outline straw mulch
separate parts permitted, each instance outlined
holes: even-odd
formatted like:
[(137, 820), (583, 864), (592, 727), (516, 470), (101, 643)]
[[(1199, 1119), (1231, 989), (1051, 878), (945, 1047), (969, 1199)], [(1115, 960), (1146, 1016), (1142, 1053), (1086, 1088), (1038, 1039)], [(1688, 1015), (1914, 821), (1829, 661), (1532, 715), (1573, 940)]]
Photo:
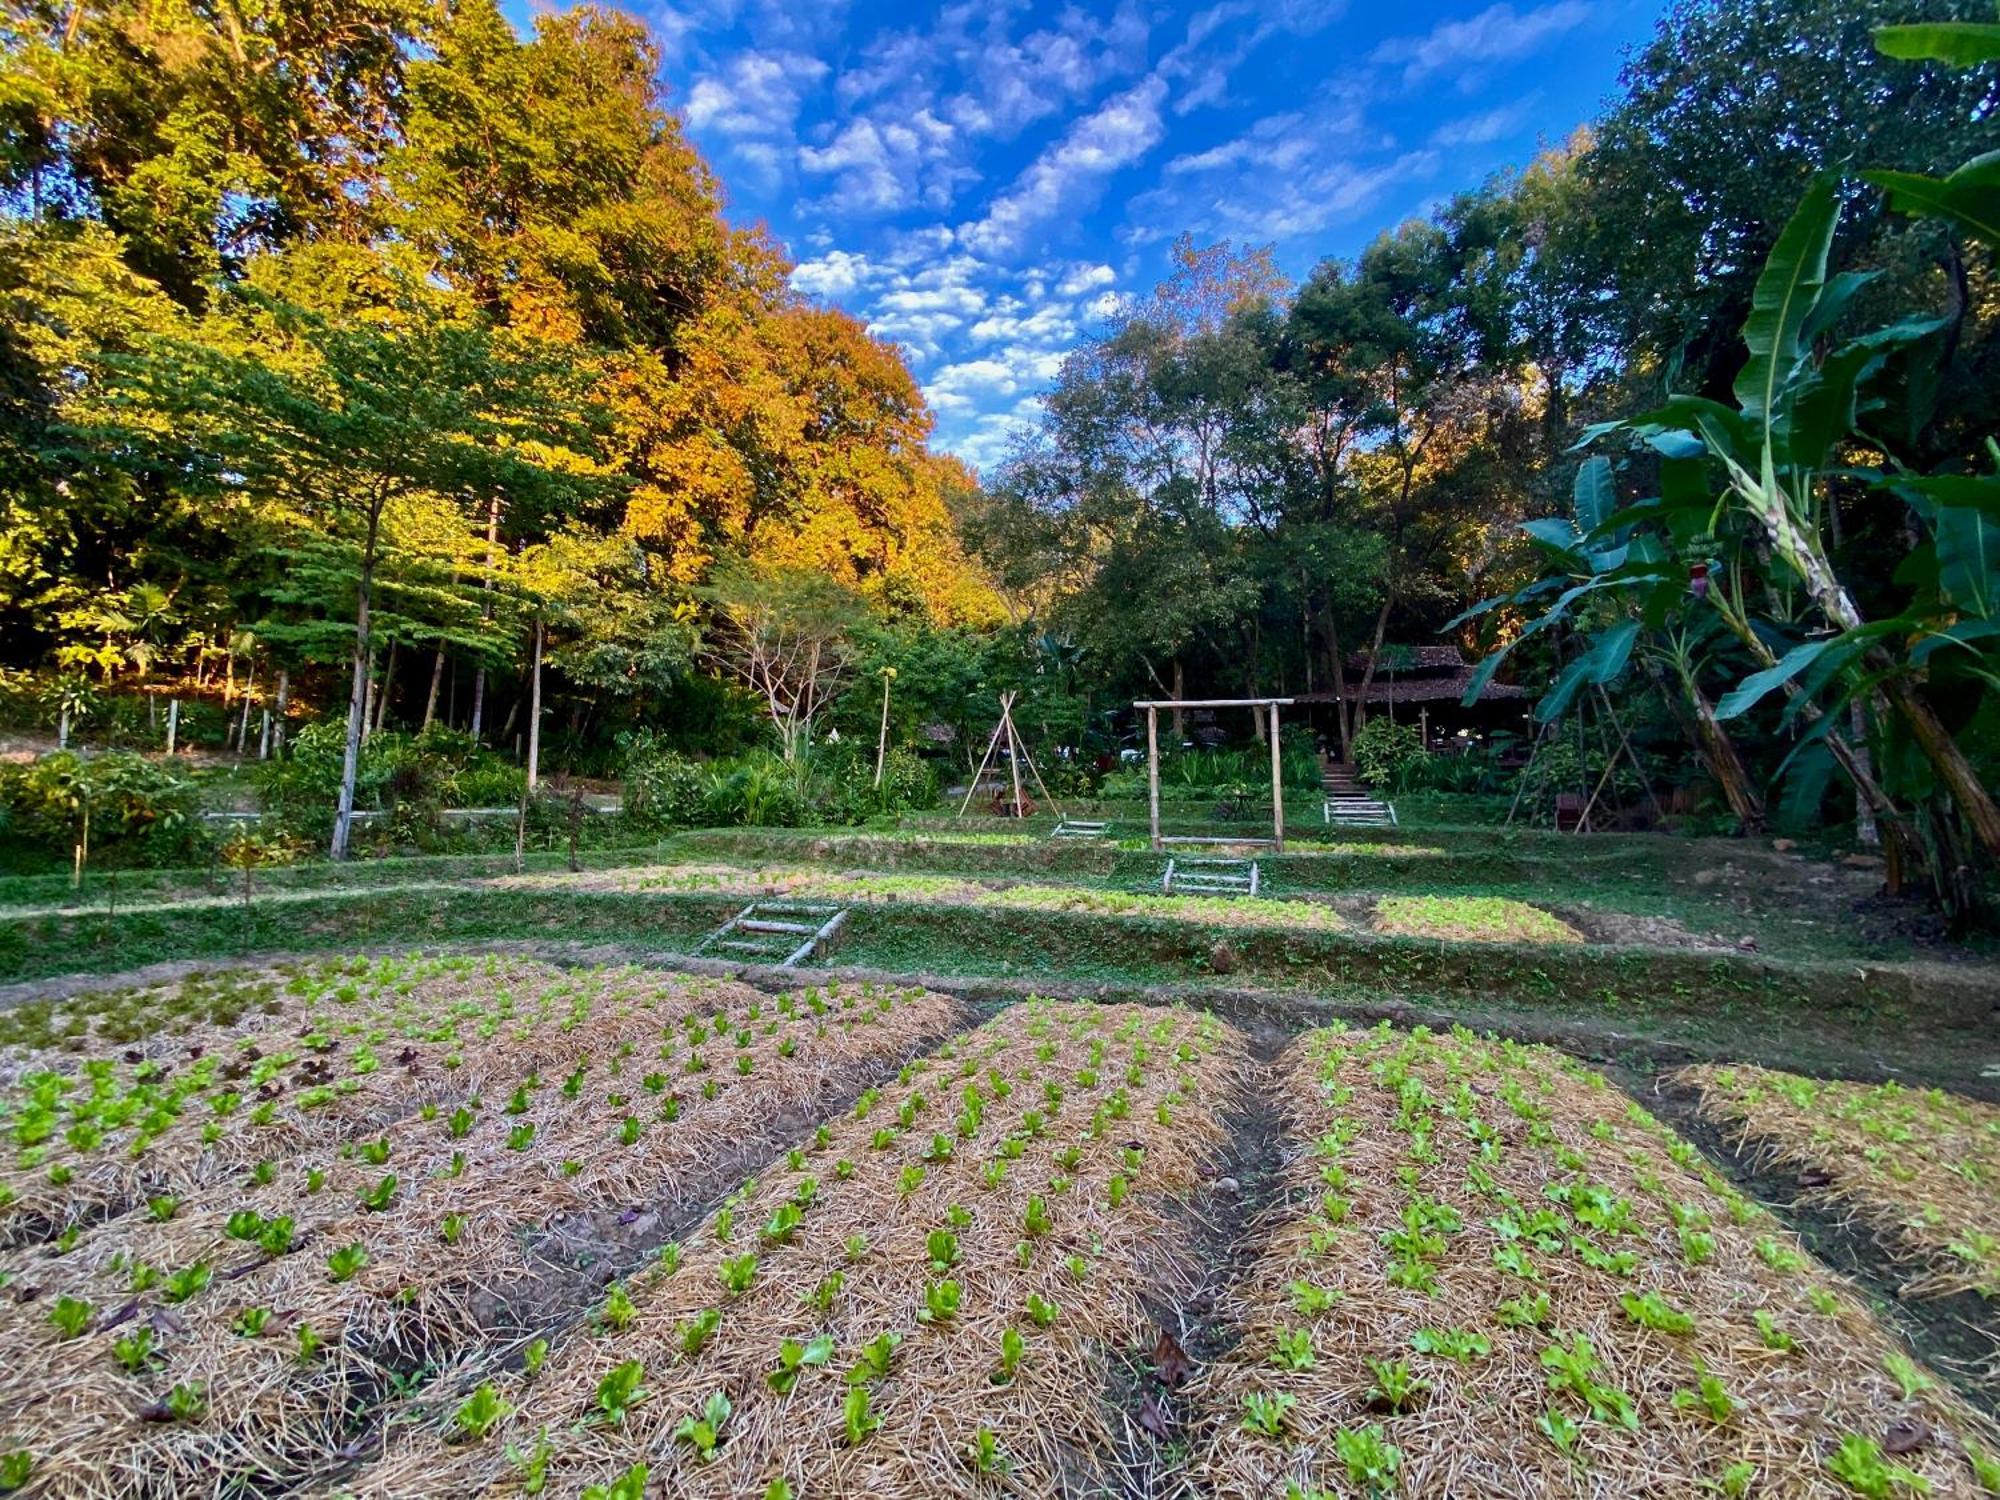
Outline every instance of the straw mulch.
[[(262, 1160), (281, 1160), (369, 1136), (430, 1102), (447, 1111), (499, 1080), (553, 1065), (575, 1049), (562, 1023), (581, 1005), (597, 1017), (595, 1042), (642, 1040), (658, 1027), (650, 1012), (662, 992), (658, 976), (640, 969), (568, 971), (531, 960), (458, 956), (333, 962), (279, 971), (234, 971), (137, 996), (156, 1005), (161, 1024), (105, 1050), (11, 1049), (4, 1054), (4, 1118), (18, 1129), (41, 1074), (61, 1077), (56, 1131), (32, 1149), (0, 1165), (0, 1246), (18, 1246), (140, 1206), (149, 1197), (180, 1194), (234, 1178)], [(201, 987), (194, 1009), (213, 1005), (217, 990), (238, 989), (264, 998), (232, 1023), (186, 1022), (190, 984)]]
[(1806, 1199), (1849, 1207), (1917, 1268), (1902, 1294), (1929, 1297), (1970, 1290), (1988, 1298), (2000, 1294), (2000, 1108), (1937, 1090), (1819, 1080), (1751, 1066), (1702, 1065), (1681, 1070), (1669, 1081), (1699, 1091), (1701, 1116), (1732, 1130), (1751, 1159), (1803, 1174)]
[[(1559, 1054), (1509, 1043), (1385, 1030), (1308, 1033), (1277, 1065), (1302, 1151), (1287, 1167), (1288, 1203), (1277, 1212), (1262, 1255), (1234, 1297), (1241, 1344), (1194, 1387), (1208, 1414), (1189, 1475), (1200, 1494), (1279, 1497), (1290, 1483), (1329, 1494), (1368, 1493), (1366, 1432), (1390, 1448), (1396, 1494), (1413, 1497), (1853, 1495), (1837, 1469), (1865, 1478), (1871, 1462), (1918, 1478), (1877, 1477), (1886, 1495), (1979, 1493), (1967, 1444), (1991, 1453), (1997, 1440), (1985, 1421), (1913, 1363), (1852, 1291), (1805, 1255), (1795, 1239), (1638, 1106)], [(1289, 1401), (1275, 1438), (1246, 1427), (1252, 1395)], [(1581, 1350), (1580, 1381), (1565, 1382), (1561, 1356)], [(1393, 1390), (1405, 1372), (1423, 1383), (1399, 1402)]]
[[(557, 982), (540, 995), (452, 1002), (469, 1020), (461, 1070), (379, 1069), (402, 1081), (398, 1108), (365, 1138), (383, 1161), (277, 1122), (255, 1127), (230, 1114), (231, 1133), (210, 1147), (225, 1161), (269, 1160), (267, 1183), (236, 1169), (190, 1172), (172, 1217), (161, 1222), (143, 1204), (88, 1229), (70, 1249), (52, 1243), (0, 1256), (14, 1299), (0, 1301), (0, 1450), (29, 1449), (42, 1492), (81, 1496), (214, 1494), (253, 1478), (258, 1487), (287, 1487), (338, 1471), (366, 1451), (385, 1402), (455, 1363), (484, 1361), (581, 1316), (610, 1272), (631, 1264), (822, 1114), (961, 1023), (957, 1002), (925, 992), (846, 988), (775, 998), (738, 985), (627, 972), (569, 975), (550, 969)], [(227, 1234), (232, 1213), (293, 1218), (289, 1250), (279, 1255)], [(205, 1410), (196, 1420), (167, 1420), (159, 1407), (176, 1385), (200, 1389)], [(89, 1330), (65, 1339), (49, 1319), (62, 1296), (90, 1305)], [(367, 1260), (348, 1280), (335, 1281), (328, 1257), (359, 1245)], [(150, 1329), (152, 1356), (128, 1371), (117, 1349)], [(206, 1266), (208, 1283), (176, 1301), (172, 1273)], [(391, 1173), (397, 1184), (380, 1209), (359, 1201)], [(265, 1309), (269, 1321), (253, 1335), (239, 1323), (246, 1309)], [(283, 1141), (281, 1156), (244, 1146), (243, 1135)], [(302, 1327), (324, 1344), (310, 1359), (299, 1357)]]
[(1377, 902), (1373, 918), (1374, 930), (1388, 935), (1421, 937), (1457, 941), (1553, 944), (1578, 944), (1585, 941), (1583, 934), (1551, 913), (1529, 904), (1500, 896), (1385, 896)]
[[(1150, 1345), (1155, 1333), (1142, 1296), (1150, 1285), (1183, 1283), (1194, 1272), (1172, 1215), (1225, 1144), (1222, 1120), (1247, 1066), (1240, 1038), (1212, 1018), (1179, 1011), (1027, 1002), (945, 1049), (844, 1120), (796, 1166), (769, 1171), (733, 1205), (727, 1227), (714, 1215), (690, 1239), (676, 1266), (632, 1279), (630, 1326), (565, 1342), (539, 1373), (497, 1375), (493, 1386), (513, 1413), (485, 1438), (454, 1440), (449, 1402), (352, 1481), (356, 1493), (383, 1497), (516, 1490), (542, 1441), (548, 1493), (573, 1494), (647, 1465), (650, 1495), (868, 1497), (897, 1500), (960, 1494), (1077, 1492), (1099, 1482), (1111, 1439), (1100, 1403), (1110, 1349)], [(643, 1399), (612, 1421), (600, 1401), (601, 1381), (628, 1360), (643, 1368)], [(704, 1463), (683, 1424), (720, 1392), (730, 1405), (711, 1460)], [(787, 1338), (803, 1350), (823, 1336), (831, 1345), (785, 1395), (771, 1385)], [(863, 1347), (886, 1333), (901, 1336), (885, 1374), (862, 1369)], [(956, 1315), (926, 1319), (927, 1289), (951, 1281), (961, 1290)], [(749, 1289), (733, 1294), (722, 1279), (726, 1262), (757, 1256)], [(998, 1380), (1007, 1330), (1020, 1335), (1021, 1360), (1011, 1380)], [(981, 1475), (970, 1456), (983, 1429), (995, 1442), (995, 1471)], [(686, 1337), (707, 1312), (718, 1320), (706, 1346)], [(788, 1204), (804, 1211), (788, 1231), (778, 1217)], [(937, 1248), (957, 1254), (948, 1269), (930, 1263)], [(1031, 1297), (1046, 1302), (1047, 1326), (1031, 1315)], [(865, 1402), (850, 1441), (849, 1402)], [(956, 1235), (949, 1247), (929, 1240), (940, 1229)]]

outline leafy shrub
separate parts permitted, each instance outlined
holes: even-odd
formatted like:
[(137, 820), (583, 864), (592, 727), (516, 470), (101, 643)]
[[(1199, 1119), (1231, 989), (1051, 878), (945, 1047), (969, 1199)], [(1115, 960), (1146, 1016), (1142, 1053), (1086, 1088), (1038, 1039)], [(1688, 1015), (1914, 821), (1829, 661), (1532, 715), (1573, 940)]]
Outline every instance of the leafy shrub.
[[(363, 746), (357, 767), (355, 808), (390, 812), (380, 835), (392, 844), (440, 847), (450, 831), (439, 815), (447, 808), (515, 806), (520, 800), (525, 773), (521, 768), (478, 746), (468, 734), (437, 724), (415, 736), (392, 731), (375, 734)], [(345, 720), (332, 718), (300, 729), (284, 759), (264, 763), (254, 772), (264, 810), (275, 818), (283, 831), (318, 842), (330, 833), (335, 813), (344, 752)]]
[(796, 769), (770, 753), (754, 753), (729, 766), (711, 771), (703, 809), (703, 820), (714, 826), (789, 827), (802, 823), (806, 803), (801, 793)]
[(204, 841), (196, 783), (178, 766), (124, 751), (88, 758), (65, 750), (42, 756), (30, 763), (0, 766), (0, 806), (11, 834), (55, 853), (67, 853), (82, 836), (87, 812), (92, 858), (103, 857), (114, 863), (154, 866), (190, 862)]
[(699, 764), (680, 753), (659, 747), (650, 735), (630, 741), (623, 769), (623, 804), (626, 817), (637, 827), (656, 830), (702, 823), (708, 791), (708, 778)]
[(1363, 780), (1378, 788), (1399, 789), (1404, 775), (1431, 759), (1417, 726), (1377, 716), (1369, 718), (1353, 738), (1352, 755), (1357, 771)]

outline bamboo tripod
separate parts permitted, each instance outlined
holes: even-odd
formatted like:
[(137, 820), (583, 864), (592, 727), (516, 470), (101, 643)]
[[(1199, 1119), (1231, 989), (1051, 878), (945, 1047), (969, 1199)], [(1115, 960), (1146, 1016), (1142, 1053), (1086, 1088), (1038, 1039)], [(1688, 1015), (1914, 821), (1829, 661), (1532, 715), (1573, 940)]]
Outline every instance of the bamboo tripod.
[(1012, 780), (1014, 815), (1018, 818), (1027, 816), (1020, 769), (1024, 760), (1037, 787), (1052, 810), (1061, 818), (1061, 809), (1047, 789), (1033, 760), (1022, 744), (1012, 717), (1012, 707), (1017, 695), (1013, 690), (1000, 695), (1001, 714), (988, 746), (972, 779), (958, 816), (964, 817), (998, 748), (1005, 737)]

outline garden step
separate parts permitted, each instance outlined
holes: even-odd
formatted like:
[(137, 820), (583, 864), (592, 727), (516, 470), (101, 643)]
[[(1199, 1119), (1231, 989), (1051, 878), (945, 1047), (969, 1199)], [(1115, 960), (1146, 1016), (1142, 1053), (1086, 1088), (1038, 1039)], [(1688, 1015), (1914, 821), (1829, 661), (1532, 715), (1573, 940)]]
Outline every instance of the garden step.
[(1105, 837), (1108, 824), (1102, 821), (1065, 820), (1059, 822), (1051, 833), (1050, 838), (1098, 839)]
[(1169, 859), (1163, 876), (1162, 889), (1165, 894), (1185, 893), (1231, 895), (1257, 895), (1260, 868), (1255, 860), (1203, 859)]
[[(830, 905), (796, 902), (752, 902), (701, 941), (692, 952), (697, 955), (714, 948), (749, 954), (768, 961), (777, 960), (777, 968), (792, 968), (809, 956), (818, 958), (826, 952), (846, 921), (849, 909)], [(812, 923), (789, 922), (776, 918), (801, 915), (822, 919)], [(803, 941), (792, 947), (790, 939), (803, 936)], [(750, 938), (736, 937), (737, 933), (758, 934)]]

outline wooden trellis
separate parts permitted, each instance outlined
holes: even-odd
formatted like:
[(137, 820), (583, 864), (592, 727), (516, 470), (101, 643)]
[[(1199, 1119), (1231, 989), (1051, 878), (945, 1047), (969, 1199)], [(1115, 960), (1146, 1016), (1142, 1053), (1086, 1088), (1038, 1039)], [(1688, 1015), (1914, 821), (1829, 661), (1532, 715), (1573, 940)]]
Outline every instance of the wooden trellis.
[(1021, 776), (1021, 767), (1024, 762), (1050, 808), (1060, 820), (1063, 813), (1043, 781), (1032, 758), (1021, 741), (1012, 716), (1012, 708), (1017, 695), (1013, 690), (1000, 695), (1001, 714), (988, 746), (973, 777), (958, 816), (963, 818), (979, 790), (987, 769), (1004, 738), (1008, 749), (1009, 768), (1011, 773), (1014, 814), (1017, 818), (1026, 816), (1026, 803)]
[[(1151, 847), (1157, 851), (1171, 844), (1267, 844), (1280, 853), (1284, 846), (1284, 817), (1279, 708), (1293, 705), (1289, 697), (1217, 700), (1163, 700), (1135, 702), (1134, 707), (1146, 711), (1147, 731)], [(1273, 803), (1273, 831), (1270, 839), (1219, 836), (1162, 838), (1160, 831), (1160, 791), (1159, 787), (1158, 714), (1159, 710), (1216, 709), (1249, 708), (1257, 715), (1268, 715), (1267, 736), (1270, 750)]]

